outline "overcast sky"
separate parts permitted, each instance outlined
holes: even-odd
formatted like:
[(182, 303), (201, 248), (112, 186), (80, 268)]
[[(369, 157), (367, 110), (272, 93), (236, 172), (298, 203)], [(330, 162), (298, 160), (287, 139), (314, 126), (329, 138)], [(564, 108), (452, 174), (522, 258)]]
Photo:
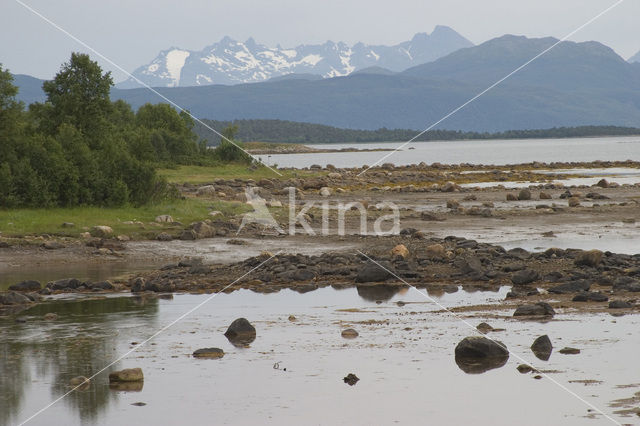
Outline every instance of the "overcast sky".
[[(288, 47), (300, 44), (322, 43), (327, 40), (376, 44), (393, 44), (410, 39), (416, 32), (431, 32), (435, 25), (448, 25), (476, 44), (507, 33), (533, 37), (548, 36), (563, 37), (617, 1), (615, 0), (356, 0), (221, 0), (21, 0), (130, 72), (153, 59), (159, 51), (174, 46), (197, 51), (227, 35), (241, 41), (253, 36), (260, 43)], [(26, 9), (14, 0), (0, 0), (0, 63), (14, 73), (28, 74), (41, 78), (51, 78), (73, 51), (87, 51), (83, 47)], [(611, 47), (626, 59), (640, 50), (640, 0), (628, 0), (571, 38), (575, 41), (597, 40)], [(124, 80), (125, 74), (114, 72), (115, 81)], [(104, 68), (113, 70), (112, 66), (100, 60)]]

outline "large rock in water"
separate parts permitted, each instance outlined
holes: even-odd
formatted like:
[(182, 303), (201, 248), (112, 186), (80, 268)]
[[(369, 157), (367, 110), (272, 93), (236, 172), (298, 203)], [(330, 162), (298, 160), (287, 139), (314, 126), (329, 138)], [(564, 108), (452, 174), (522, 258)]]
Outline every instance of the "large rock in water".
[(0, 305), (20, 305), (27, 304), (33, 302), (28, 297), (20, 293), (11, 291), (4, 293), (0, 293)]
[(193, 357), (198, 358), (203, 358), (216, 359), (221, 358), (224, 356), (224, 352), (222, 349), (218, 348), (203, 348), (197, 350), (193, 352)]
[(550, 358), (553, 348), (552, 344), (548, 335), (544, 335), (539, 337), (535, 340), (531, 346), (531, 349), (536, 357), (542, 360), (546, 361)]
[(115, 371), (109, 374), (109, 382), (139, 382), (144, 380), (143, 372), (141, 368), (133, 368), (131, 369), (124, 369), (119, 371)]
[(360, 283), (367, 282), (380, 282), (385, 281), (392, 277), (392, 274), (387, 270), (391, 267), (383, 264), (379, 265), (373, 262), (369, 261), (361, 268), (356, 277), (355, 281)]
[(589, 290), (591, 286), (590, 282), (586, 280), (575, 280), (556, 286), (549, 288), (548, 291), (549, 293), (558, 294), (569, 294), (574, 293), (585, 292)]
[(254, 326), (245, 318), (239, 318), (232, 323), (224, 334), (229, 339), (245, 338), (256, 337), (256, 330)]
[(471, 336), (463, 339), (455, 348), (455, 360), (460, 369), (469, 374), (477, 374), (482, 373), (491, 369), (498, 368), (506, 364), (509, 357), (509, 351), (503, 343), (480, 336)]
[(551, 316), (555, 315), (555, 311), (553, 309), (548, 303), (543, 302), (539, 302), (532, 305), (524, 305), (517, 307), (513, 315), (514, 316)]
[(26, 280), (21, 282), (14, 284), (9, 287), (9, 290), (23, 292), (28, 292), (37, 291), (41, 290), (41, 283), (37, 281), (31, 280)]

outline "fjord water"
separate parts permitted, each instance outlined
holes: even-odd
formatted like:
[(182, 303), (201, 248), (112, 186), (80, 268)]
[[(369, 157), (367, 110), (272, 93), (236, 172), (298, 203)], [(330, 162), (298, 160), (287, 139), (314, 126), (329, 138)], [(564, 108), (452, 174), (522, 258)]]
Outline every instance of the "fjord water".
[[(639, 326), (638, 316), (613, 317), (607, 314), (575, 315), (563, 311), (548, 323), (515, 321), (508, 309), (466, 315), (463, 323), (414, 290), (379, 286), (338, 290), (328, 287), (301, 294), (288, 290), (264, 295), (245, 290), (219, 295), (138, 350), (94, 378), (89, 388), (72, 393), (26, 423), (32, 425), (182, 424), (187, 418), (190, 425), (229, 424), (247, 425), (262, 424), (287, 425), (312, 424), (441, 424), (520, 425), (559, 424), (570, 425), (607, 424), (607, 420), (551, 380), (555, 381), (609, 414), (621, 408), (611, 408), (612, 401), (632, 397), (640, 380), (640, 372), (628, 367), (636, 363), (637, 343), (628, 333)], [(21, 314), (27, 322), (17, 323), (10, 318), (0, 318), (3, 333), (0, 350), (4, 354), (0, 367), (0, 424), (17, 424), (68, 391), (71, 377), (92, 375), (160, 329), (205, 300), (208, 295), (176, 295), (170, 299), (115, 295), (105, 298), (80, 298), (40, 304)], [(474, 334), (473, 327), (484, 320), (505, 331), (491, 333), (491, 337), (503, 341), (513, 353), (505, 366), (478, 374), (466, 374), (454, 362), (454, 347), (462, 338)], [(427, 293), (445, 307), (462, 303), (500, 305), (508, 288), (484, 292), (470, 287), (451, 294), (429, 289)], [(251, 320), (257, 329), (257, 339), (247, 347), (234, 347), (223, 335), (228, 324), (240, 315)], [(141, 366), (146, 381), (136, 392), (110, 389), (107, 378), (109, 371)], [(528, 347), (541, 334), (549, 334), (556, 348), (548, 361), (537, 360)], [(221, 347), (226, 353), (222, 359), (212, 360), (191, 358), (192, 351), (204, 347)], [(520, 374), (515, 366), (525, 362), (549, 374), (537, 381), (532, 374)], [(556, 350), (566, 345), (581, 348), (581, 355), (561, 355)], [(355, 327), (361, 335), (351, 340), (341, 338), (341, 329)], [(349, 386), (341, 379), (352, 372), (361, 379), (355, 386)], [(58, 313), (58, 321), (44, 321), (44, 313)], [(613, 413), (615, 419), (625, 424), (629, 419)]]
[[(542, 162), (576, 162), (640, 160), (640, 135), (631, 137), (605, 137), (558, 139), (492, 140), (441, 141), (411, 143), (383, 161), (399, 165), (408, 165), (423, 162), (430, 164), (436, 162), (444, 164), (458, 164), (462, 163), (496, 165), (528, 163), (535, 161)], [(331, 164), (337, 167), (357, 167), (374, 164), (389, 152), (350, 152), (328, 153), (263, 155), (258, 156), (264, 163), (281, 167), (305, 168), (315, 164), (323, 166)], [(381, 143), (323, 144), (310, 145), (316, 148), (339, 149), (345, 148), (354, 149), (395, 149), (401, 146), (403, 142), (385, 142)]]

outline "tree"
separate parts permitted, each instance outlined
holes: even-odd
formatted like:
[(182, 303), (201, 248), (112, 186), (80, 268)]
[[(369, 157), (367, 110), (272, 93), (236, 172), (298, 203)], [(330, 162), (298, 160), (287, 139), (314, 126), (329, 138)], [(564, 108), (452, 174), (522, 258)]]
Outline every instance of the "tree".
[(234, 141), (235, 134), (237, 133), (238, 127), (234, 125), (230, 125), (221, 132), (223, 136), (219, 145), (214, 151), (216, 158), (223, 162), (237, 162), (250, 164), (254, 159), (247, 152), (242, 149), (238, 143)]
[(104, 73), (96, 61), (92, 61), (87, 54), (72, 53), (70, 61), (64, 64), (59, 72), (52, 81), (48, 81), (43, 84), (43, 90), (47, 96), (46, 107), (39, 109), (42, 115), (41, 120), (42, 129), (49, 134), (55, 134), (58, 127), (64, 123), (73, 125), (85, 135), (89, 137), (92, 144), (98, 143), (105, 130), (107, 121), (114, 108), (109, 96), (113, 82), (110, 72)]

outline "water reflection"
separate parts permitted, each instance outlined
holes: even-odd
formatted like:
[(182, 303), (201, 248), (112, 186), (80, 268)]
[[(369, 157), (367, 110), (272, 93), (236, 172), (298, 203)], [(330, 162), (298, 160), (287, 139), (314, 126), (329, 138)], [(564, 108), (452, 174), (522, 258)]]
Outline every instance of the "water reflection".
[(396, 285), (391, 285), (379, 284), (381, 285), (360, 286), (356, 286), (358, 295), (365, 300), (374, 302), (379, 301), (387, 301), (391, 299), (404, 288)]
[[(25, 399), (25, 395), (33, 393), (32, 384), (36, 382), (50, 382), (50, 396), (44, 396), (44, 400), (55, 399), (71, 390), (70, 380), (80, 375), (90, 377), (113, 360), (119, 329), (123, 325), (151, 328), (155, 322), (158, 310), (158, 299), (152, 298), (111, 297), (96, 299), (73, 300), (45, 303), (35, 306), (22, 313), (27, 323), (16, 323), (12, 317), (0, 318), (0, 327), (2, 331), (0, 373), (0, 424), (16, 423)], [(61, 401), (78, 413), (81, 423), (94, 423), (100, 414), (111, 401), (118, 398), (118, 394), (110, 391), (103, 376), (98, 375), (87, 389), (75, 391)], [(58, 321), (44, 321), (43, 316), (50, 312), (58, 315)], [(34, 413), (23, 413), (21, 417), (27, 416)]]
[(455, 361), (458, 367), (467, 374), (481, 374), (493, 369), (496, 369), (502, 367), (507, 363), (509, 356), (504, 357), (490, 357), (482, 359), (474, 358), (467, 358), (455, 357)]

